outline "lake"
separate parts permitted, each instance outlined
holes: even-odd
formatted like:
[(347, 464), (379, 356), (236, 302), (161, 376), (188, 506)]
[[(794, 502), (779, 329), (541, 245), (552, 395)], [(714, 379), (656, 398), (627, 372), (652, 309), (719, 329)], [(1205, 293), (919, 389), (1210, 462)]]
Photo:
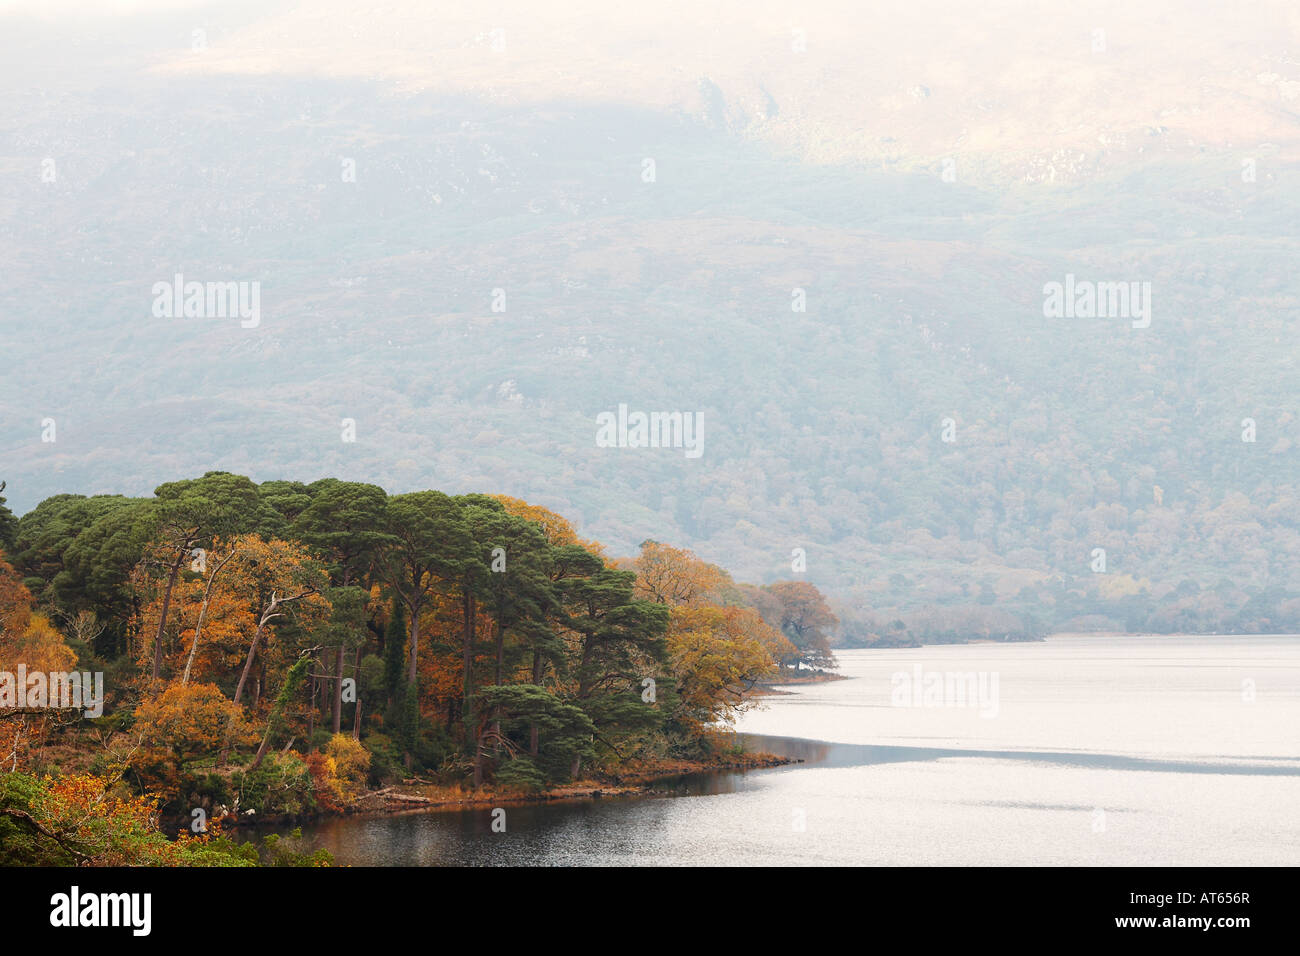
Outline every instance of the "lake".
[(757, 748), (803, 758), (805, 764), (683, 779), (670, 795), (607, 798), (588, 802), (506, 808), (506, 833), (492, 832), (490, 810), (421, 813), (395, 817), (335, 819), (304, 827), (304, 833), (346, 865), (1297, 865), (1300, 854), (1300, 636), (1060, 636), (1038, 643), (960, 645), (837, 653), (845, 680), (793, 687), (742, 717), (737, 727)]

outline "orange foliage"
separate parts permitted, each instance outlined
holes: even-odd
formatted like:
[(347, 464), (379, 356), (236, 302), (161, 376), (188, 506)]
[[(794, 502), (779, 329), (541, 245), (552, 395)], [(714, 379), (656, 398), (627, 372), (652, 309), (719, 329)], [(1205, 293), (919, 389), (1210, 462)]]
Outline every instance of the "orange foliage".
[(159, 761), (173, 761), (178, 769), (187, 762), (206, 756), (217, 755), (228, 732), (235, 743), (250, 744), (258, 738), (243, 722), (241, 708), (234, 704), (213, 684), (182, 684), (175, 682), (168, 686), (161, 694), (142, 703), (136, 713), (135, 731), (140, 735), (142, 751), (133, 762), (140, 766)]
[(580, 538), (568, 519), (544, 507), (530, 504), (520, 499), (502, 495), (492, 495), (494, 499), (502, 503), (508, 513), (540, 525), (549, 543), (553, 546), (577, 545), (598, 556), (605, 557), (603, 545)]
[(28, 620), (34, 604), (33, 598), (16, 571), (7, 561), (0, 557), (0, 635), (7, 633), (20, 634), (27, 629)]
[[(183, 672), (201, 615), (203, 627), (190, 680), (204, 681), (229, 680), (240, 672), (265, 600), (273, 589), (283, 595), (301, 590), (320, 571), (315, 561), (300, 544), (276, 539), (268, 542), (254, 535), (241, 535), (227, 542), (217, 541), (205, 558), (203, 572), (187, 570), (173, 591), (169, 612), (168, 640), (164, 650), (164, 668), (177, 675)], [(163, 598), (165, 570), (148, 569), (138, 585), (145, 598), (137, 623), (138, 633), (151, 634), (156, 629)], [(313, 622), (328, 614), (329, 605), (323, 596), (315, 593), (295, 604), (289, 612)], [(141, 641), (137, 657), (142, 670), (147, 668), (153, 651), (151, 641)], [(263, 634), (264, 646), (269, 646), (270, 633)]]
[(693, 552), (652, 541), (642, 543), (640, 554), (635, 559), (619, 561), (619, 567), (636, 572), (636, 591), (639, 598), (673, 606), (699, 606), (716, 603), (720, 592), (732, 583), (730, 575), (721, 568), (699, 559)]

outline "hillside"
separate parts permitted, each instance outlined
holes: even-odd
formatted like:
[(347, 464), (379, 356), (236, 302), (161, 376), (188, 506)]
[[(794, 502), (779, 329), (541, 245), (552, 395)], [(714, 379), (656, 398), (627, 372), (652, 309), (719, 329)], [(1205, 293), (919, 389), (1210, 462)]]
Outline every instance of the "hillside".
[[(1297, 495), (1297, 122), (1284, 67), (1248, 98), (1225, 79), (1148, 140), (1178, 147), (1129, 152), (1056, 178), (1032, 173), (1060, 144), (1039, 127), (1059, 120), (1007, 95), (949, 183), (940, 162), (980, 92), (924, 69), (852, 68), (875, 84), (857, 120), (846, 113), (856, 97), (816, 95), (816, 116), (782, 104), (824, 89), (826, 76), (748, 70), (735, 37), (721, 30), (715, 71), (678, 58), (685, 84), (621, 90), (607, 49), (595, 52), (585, 84), (533, 82), (540, 63), (512, 28), (504, 55), (523, 58), (509, 69), (481, 67), (492, 41), (453, 57), (436, 83), (422, 66), (384, 71), (362, 59), (329, 72), (317, 60), (327, 50), (297, 9), (243, 25), (210, 25), (209, 60), (144, 54), (91, 83), (15, 91), (0, 108), (0, 354), (0, 475), (19, 514), (54, 492), (148, 494), (157, 482), (222, 469), (262, 479), (335, 475), (401, 490), (496, 490), (560, 511), (616, 554), (631, 554), (645, 538), (675, 541), (755, 582), (790, 577), (792, 549), (806, 549), (808, 577), (837, 598), (852, 639), (870, 640), (896, 618), (938, 634), (933, 607), (999, 608), (1029, 630), (1074, 624), (1203, 630), (1300, 628), (1300, 499)], [(261, 320), (155, 318), (151, 287), (180, 273), (190, 280), (260, 282)], [(619, 407), (701, 414), (705, 452), (597, 447), (596, 416)], [(1044, 285), (1066, 280), (1151, 283), (1150, 327), (1121, 318), (1044, 318)], [(1149, 122), (1155, 90), (1121, 98), (1133, 76), (1114, 78), (1115, 106), (1087, 123), (1128, 130)], [(889, 85), (931, 89), (921, 102), (956, 113), (923, 123), (880, 104)], [(766, 87), (785, 118), (773, 128), (731, 108)], [(1166, 74), (1193, 77), (1196, 44), (1152, 53)], [(691, 99), (715, 73), (722, 114)], [(297, 36), (315, 58), (295, 59), (267, 38)], [(1277, 6), (1278, 45), (1296, 32), (1295, 15)], [(1013, 115), (1033, 115), (1038, 127), (1007, 131)], [(634, 57), (647, 59), (667, 40), (650, 36)], [(847, 45), (819, 69), (849, 68)], [(356, 442), (341, 441), (341, 420), (355, 420)], [(57, 441), (41, 442), (45, 418), (56, 421)], [(872, 146), (890, 139), (896, 163)]]

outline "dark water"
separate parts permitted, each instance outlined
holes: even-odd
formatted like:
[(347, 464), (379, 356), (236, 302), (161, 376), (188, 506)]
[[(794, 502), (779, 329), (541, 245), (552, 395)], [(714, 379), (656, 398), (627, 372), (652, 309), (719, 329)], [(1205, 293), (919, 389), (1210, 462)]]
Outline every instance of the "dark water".
[[(795, 766), (684, 777), (654, 795), (505, 808), (506, 831), (493, 832), (491, 809), (326, 821), (304, 829), (305, 835), (349, 865), (1009, 864), (1014, 865), (1138, 864), (1295, 865), (1300, 853), (1300, 639), (1280, 637), (1130, 637), (1055, 639), (1044, 644), (959, 646), (840, 654), (846, 680), (797, 688), (741, 721), (752, 747), (804, 760)], [(924, 668), (995, 673), (999, 676), (997, 707), (900, 707), (891, 697), (891, 677), (920, 663)]]

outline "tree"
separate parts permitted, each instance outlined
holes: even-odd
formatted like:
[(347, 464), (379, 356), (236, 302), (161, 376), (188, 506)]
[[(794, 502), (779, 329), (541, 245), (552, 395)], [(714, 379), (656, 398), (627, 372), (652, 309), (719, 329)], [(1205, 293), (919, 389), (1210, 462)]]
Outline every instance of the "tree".
[(405, 666), (406, 646), (408, 635), (403, 601), (395, 599), (392, 604), (392, 609), (388, 624), (385, 630), (384, 649), (384, 685), (386, 689), (388, 706), (394, 706), (401, 698), (402, 680)]
[(755, 610), (747, 608), (710, 606), (702, 607), (681, 606), (673, 609), (667, 641), (670, 669), (674, 677), (678, 699), (678, 719), (694, 737), (701, 735), (710, 724), (729, 723), (751, 703), (749, 694), (754, 684), (775, 672), (776, 666), (767, 646), (776, 636)]
[(437, 491), (423, 491), (388, 498), (385, 525), (393, 543), (384, 551), (383, 574), (408, 611), (410, 626), (407, 679), (412, 685), (417, 681), (418, 665), (420, 615), (434, 586), (461, 580), (466, 574), (472, 561), (472, 541), (459, 506), (451, 497)]
[(730, 576), (723, 569), (703, 561), (688, 550), (676, 548), (651, 540), (642, 543), (638, 557), (623, 565), (636, 573), (636, 592), (639, 598), (673, 606), (697, 606), (715, 602), (721, 591), (732, 583)]
[(138, 611), (137, 596), (131, 584), (132, 573), (143, 558), (154, 530), (152, 520), (153, 502), (147, 499), (123, 499), (120, 504), (104, 511), (72, 539), (63, 553), (64, 568), (52, 581), (54, 599), (70, 618), (89, 611), (103, 622), (109, 645), (119, 652), (127, 650), (128, 623)]
[(780, 626), (798, 651), (798, 658), (788, 658), (782, 662), (784, 666), (822, 668), (834, 666), (834, 659), (830, 649), (828, 631), (839, 622), (831, 611), (820, 591), (809, 582), (795, 581), (783, 581), (769, 585), (765, 590), (779, 601), (781, 606)]
[(243, 542), (247, 563), (241, 572), (238, 583), (247, 606), (256, 613), (256, 624), (233, 699), (238, 704), (244, 687), (264, 638), (277, 621), (296, 611), (305, 613), (309, 622), (318, 623), (333, 611), (324, 569), (306, 550), (296, 543), (277, 539), (267, 542), (249, 535)]
[[(496, 714), (495, 725), (483, 742), (498, 745), (509, 757), (508, 768), (518, 760), (523, 750), (522, 739), (525, 732), (531, 734), (536, 728), (542, 736), (542, 746), (530, 757), (550, 778), (559, 779), (594, 754), (594, 739), (599, 730), (582, 708), (564, 701), (543, 687), (527, 684), (490, 685), (481, 690), (483, 712)], [(528, 777), (516, 771), (505, 775), (507, 780)], [(498, 780), (504, 775), (498, 770)]]
[[(480, 574), (464, 585), (469, 588), (479, 585), (481, 602), (492, 618), (494, 663), (493, 685), (501, 686), (517, 658), (507, 659), (507, 634), (514, 634), (537, 647), (554, 635), (548, 619), (559, 607), (549, 573), (552, 549), (539, 525), (509, 513), (493, 498), (466, 508), (467, 521), (489, 572), (485, 577)], [(483, 776), (483, 724), (480, 720), (475, 735), (474, 782), (477, 787)], [(500, 713), (494, 713), (492, 720), (494, 736), (500, 739)], [(467, 645), (462, 666), (469, 668), (472, 646)], [(467, 702), (472, 692), (472, 683), (467, 676), (464, 686)], [(473, 720), (472, 702), (465, 710), (467, 725)]]
[[(382, 547), (395, 541), (384, 529), (387, 496), (383, 489), (370, 484), (324, 479), (306, 488), (285, 490), (276, 499), (284, 509), (287, 495), (290, 508), (297, 509), (292, 528), (295, 536), (320, 552), (327, 559), (332, 585), (347, 590), (356, 584), (368, 587)], [(343, 677), (345, 654), (348, 649), (357, 649), (364, 643), (365, 605), (345, 599), (337, 619), (331, 706), (334, 733), (338, 734), (341, 724)]]
[(0, 557), (0, 638), (7, 634), (20, 634), (26, 629), (34, 604), (33, 597), (12, 565)]
[(154, 534), (153, 558), (167, 569), (156, 632), (154, 636), (151, 677), (156, 682), (160, 678), (163, 655), (163, 641), (173, 592), (183, 564), (192, 557), (195, 548), (219, 536), (228, 536), (255, 526), (260, 504), (256, 485), (246, 477), (223, 472), (210, 472), (201, 478), (162, 484), (155, 489)]
[(509, 514), (522, 518), (539, 526), (550, 544), (557, 547), (575, 545), (603, 558), (605, 549), (598, 543), (580, 538), (569, 520), (545, 507), (533, 505), (521, 499), (503, 495), (492, 495), (494, 499), (501, 503)]
[(336, 652), (331, 699), (332, 732), (337, 736), (341, 730), (343, 701), (344, 661), (346, 652), (360, 650), (367, 639), (364, 624), (367, 612), (367, 594), (362, 588), (354, 586), (339, 586), (329, 588), (326, 599), (331, 608), (328, 626), (323, 633), (326, 646), (335, 646)]
[(47, 498), (20, 519), (13, 542), (12, 559), (14, 564), (26, 578), (39, 602), (54, 602), (58, 596), (57, 592), (59, 583), (74, 583), (64, 576), (68, 569), (67, 557), (79, 535), (101, 518), (119, 508), (130, 505), (131, 499), (113, 495), (86, 496), (63, 494)]
[(260, 745), (248, 769), (250, 773), (260, 768), (273, 739), (283, 733), (288, 724), (288, 710), (294, 696), (301, 687), (308, 672), (313, 652), (317, 649), (313, 648), (303, 651), (287, 672), (268, 719)]
[(241, 557), (241, 542), (237, 539), (222, 553), (217, 552), (218, 542), (214, 541), (214, 552), (204, 564), (202, 598), (193, 632), (192, 641), (181, 680), (181, 685), (188, 684), (200, 643), (204, 621), (211, 603), (214, 588), (222, 571), (229, 565)]
[(19, 664), (24, 664), (29, 672), (41, 672), (45, 674), (64, 673), (73, 670), (77, 662), (76, 654), (66, 643), (63, 637), (44, 614), (31, 613), (21, 630), (13, 629), (0, 633), (0, 671), (14, 672)]
[[(599, 559), (591, 556), (599, 567), (589, 567), (590, 574), (563, 577), (556, 583), (564, 609), (564, 624), (573, 659), (568, 696), (590, 716), (598, 727), (656, 719), (652, 709), (640, 704), (639, 697), (642, 679), (658, 674), (666, 655), (664, 640), (670, 614), (668, 606), (635, 598), (635, 574), (605, 567)], [(570, 775), (578, 775), (580, 760), (576, 758)]]
[(6, 500), (3, 494), (7, 483), (0, 480), (0, 551), (10, 555), (13, 550), (18, 527), (18, 520), (6, 505)]
[(186, 764), (204, 757), (217, 755), (228, 733), (240, 738), (243, 727), (242, 716), (238, 706), (226, 698), (215, 684), (182, 684), (177, 682), (170, 684), (159, 694), (142, 702), (136, 713), (135, 731), (139, 736), (144, 751), (134, 759), (137, 765), (145, 765), (159, 753), (165, 754), (174, 765), (175, 773), (168, 782), (173, 785)]

